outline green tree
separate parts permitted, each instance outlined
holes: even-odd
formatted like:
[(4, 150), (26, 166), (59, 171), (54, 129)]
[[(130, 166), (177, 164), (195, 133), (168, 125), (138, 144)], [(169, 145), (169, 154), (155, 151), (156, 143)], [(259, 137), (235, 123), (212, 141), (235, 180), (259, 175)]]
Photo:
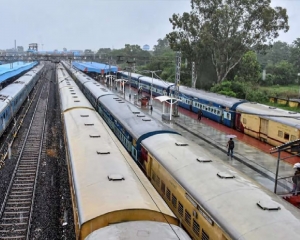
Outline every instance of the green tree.
[(288, 17), (285, 9), (281, 7), (277, 7), (273, 8), (270, 6), (271, 0), (191, 0), (192, 11), (189, 13), (185, 13), (181, 16), (175, 13), (170, 20), (173, 26), (173, 31), (167, 35), (171, 48), (184, 50), (187, 55), (191, 56), (196, 59), (210, 57), (215, 68), (217, 79), (217, 83), (223, 81), (227, 75), (240, 61), (245, 53), (251, 48), (255, 46), (258, 50), (262, 48), (266, 42), (278, 37), (280, 30), (288, 31)]
[(293, 43), (291, 47), (290, 61), (293, 65), (295, 67), (295, 71), (298, 73), (300, 73), (300, 38), (297, 38)]
[(273, 78), (273, 84), (277, 84), (281, 85), (292, 84), (296, 82), (297, 76), (295, 72), (295, 70), (292, 64), (287, 61), (284, 60), (274, 65), (268, 65), (267, 68), (267, 73), (268, 73), (272, 74)]
[(249, 51), (245, 53), (237, 69), (238, 69), (235, 78), (236, 81), (242, 81), (246, 82), (259, 83), (261, 74), (261, 68), (259, 62), (257, 61), (257, 57), (256, 53), (252, 51)]

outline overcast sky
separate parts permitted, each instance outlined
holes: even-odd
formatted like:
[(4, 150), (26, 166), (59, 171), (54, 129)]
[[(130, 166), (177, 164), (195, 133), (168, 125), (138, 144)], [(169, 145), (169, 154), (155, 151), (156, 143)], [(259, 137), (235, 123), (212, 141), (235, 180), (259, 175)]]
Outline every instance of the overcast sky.
[[(14, 40), (17, 39), (17, 45), (20, 45), (27, 49), (29, 43), (33, 43), (38, 42), (40, 50), (47, 50), (52, 50), (56, 49), (61, 50), (65, 46), (68, 50), (75, 49), (89, 49), (96, 50), (102, 47), (121, 48), (127, 43), (140, 45), (149, 44), (151, 48), (156, 44), (158, 38), (162, 38), (172, 29), (168, 19), (175, 13), (182, 13), (190, 10), (190, 0), (0, 0), (0, 49), (5, 49), (14, 47)], [(287, 8), (289, 17), (290, 30), (287, 34), (282, 33), (279, 39), (290, 43), (298, 37), (300, 37), (298, 24), (300, 23), (300, 14), (296, 12), (300, 10), (300, 0), (272, 0), (273, 6), (278, 5)]]

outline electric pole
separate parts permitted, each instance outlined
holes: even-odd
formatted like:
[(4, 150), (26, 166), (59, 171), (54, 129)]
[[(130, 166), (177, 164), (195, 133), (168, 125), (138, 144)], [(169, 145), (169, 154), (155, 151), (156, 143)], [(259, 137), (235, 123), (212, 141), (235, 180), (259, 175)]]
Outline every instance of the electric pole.
[[(180, 51), (176, 53), (176, 68), (175, 79), (175, 83), (174, 96), (177, 100), (179, 98), (179, 94), (180, 78), (181, 61), (181, 53)], [(176, 117), (178, 117), (179, 116), (178, 111), (178, 101), (174, 106), (173, 116)]]

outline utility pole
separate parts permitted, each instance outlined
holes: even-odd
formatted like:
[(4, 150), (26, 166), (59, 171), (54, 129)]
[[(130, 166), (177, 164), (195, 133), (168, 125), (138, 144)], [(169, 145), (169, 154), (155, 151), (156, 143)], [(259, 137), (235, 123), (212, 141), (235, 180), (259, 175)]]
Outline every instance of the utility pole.
[[(179, 94), (180, 78), (181, 61), (181, 53), (180, 51), (176, 53), (176, 68), (175, 79), (175, 83), (174, 96), (177, 100), (179, 98)], [(178, 101), (174, 107), (173, 116), (175, 117), (179, 117), (178, 110)]]
[(135, 64), (135, 59), (132, 61), (127, 60), (127, 64), (129, 65), (129, 72), (128, 70), (129, 76), (129, 93), (131, 97), (131, 79), (132, 65)]
[(197, 77), (195, 66), (195, 62), (192, 62), (192, 88), (195, 88), (196, 87), (196, 83)]

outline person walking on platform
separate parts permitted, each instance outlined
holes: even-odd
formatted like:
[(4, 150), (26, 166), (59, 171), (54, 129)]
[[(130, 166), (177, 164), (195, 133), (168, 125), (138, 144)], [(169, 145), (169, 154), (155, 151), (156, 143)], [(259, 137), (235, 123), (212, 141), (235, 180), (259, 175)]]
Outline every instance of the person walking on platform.
[(295, 170), (296, 168), (296, 170), (293, 177), (292, 176), (293, 185), (293, 189), (292, 191), (293, 195), (297, 195), (300, 194), (300, 163), (296, 163), (293, 167)]
[(228, 157), (230, 154), (231, 158), (233, 156), (234, 142), (232, 138), (231, 137), (227, 144), (228, 151), (227, 153)]
[(150, 110), (152, 116), (153, 107), (154, 106), (150, 105)]
[(201, 109), (199, 109), (198, 114), (198, 119), (200, 122), (203, 114)]

